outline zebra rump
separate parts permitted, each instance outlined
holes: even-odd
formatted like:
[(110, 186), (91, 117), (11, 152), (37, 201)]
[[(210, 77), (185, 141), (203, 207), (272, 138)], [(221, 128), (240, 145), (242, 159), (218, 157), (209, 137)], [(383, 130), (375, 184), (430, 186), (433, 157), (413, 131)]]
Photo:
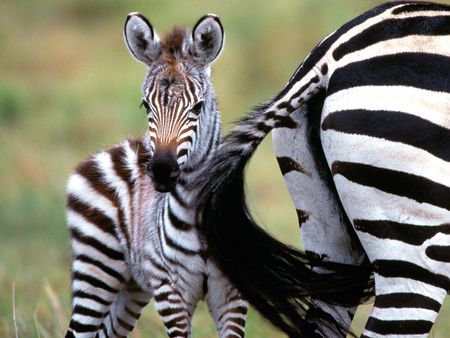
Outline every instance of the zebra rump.
[[(309, 82), (299, 88), (295, 87), (315, 69), (326, 73), (328, 69), (317, 64), (329, 50), (331, 45), (351, 28), (366, 21), (395, 6), (407, 4), (395, 14), (425, 9), (448, 10), (446, 6), (421, 2), (405, 2), (399, 1), (379, 6), (350, 21), (320, 43), (296, 71), (286, 86), (274, 99), (263, 105), (257, 107), (238, 122), (226, 137), (210, 163), (206, 167), (194, 183), (200, 190), (197, 200), (199, 204), (197, 217), (200, 230), (208, 243), (209, 254), (214, 258), (222, 271), (235, 285), (249, 302), (265, 317), (291, 337), (317, 337), (317, 324), (333, 328), (339, 337), (349, 329), (323, 310), (313, 298), (332, 304), (344, 306), (354, 306), (366, 301), (374, 294), (373, 268), (367, 261), (359, 266), (349, 265), (333, 262), (311, 261), (306, 253), (282, 243), (267, 233), (254, 221), (247, 205), (244, 184), (245, 167), (260, 143), (273, 129), (282, 125), (288, 115), (298, 109), (306, 109), (310, 99), (318, 96), (317, 85), (322, 79), (318, 76), (311, 77)], [(310, 119), (318, 119), (317, 114), (306, 114), (309, 126), (320, 127)], [(319, 266), (328, 273), (319, 273), (313, 267)], [(293, 92), (289, 101), (282, 100)], [(322, 148), (319, 142), (315, 148)], [(329, 172), (329, 168), (318, 168), (325, 170)]]

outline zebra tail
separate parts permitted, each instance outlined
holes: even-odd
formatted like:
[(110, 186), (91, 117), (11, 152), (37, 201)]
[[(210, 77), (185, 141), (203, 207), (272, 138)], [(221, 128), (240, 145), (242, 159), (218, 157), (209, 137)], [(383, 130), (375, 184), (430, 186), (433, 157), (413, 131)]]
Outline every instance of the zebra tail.
[(271, 103), (260, 106), (241, 120), (227, 136), (199, 178), (194, 183), (201, 193), (197, 196), (199, 229), (207, 241), (210, 254), (224, 274), (231, 280), (249, 302), (267, 319), (290, 337), (317, 337), (316, 326), (312, 321), (321, 322), (339, 332), (351, 333), (348, 328), (342, 325), (310, 298), (312, 297), (334, 304), (346, 306), (354, 306), (367, 300), (373, 293), (373, 280), (370, 276), (372, 272), (369, 265), (353, 266), (336, 263), (323, 263), (324, 268), (332, 272), (323, 274), (313, 271), (306, 254), (275, 239), (256, 224), (252, 217), (246, 202), (244, 183), (244, 171), (247, 163), (262, 140), (273, 128), (261, 122), (271, 114), (268, 110), (277, 97)]

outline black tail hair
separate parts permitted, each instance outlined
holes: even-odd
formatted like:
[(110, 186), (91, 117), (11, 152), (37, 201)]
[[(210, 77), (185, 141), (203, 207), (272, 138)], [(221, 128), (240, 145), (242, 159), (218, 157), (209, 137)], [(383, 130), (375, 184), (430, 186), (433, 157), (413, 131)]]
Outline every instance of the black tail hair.
[(202, 173), (193, 183), (200, 192), (196, 201), (198, 208), (197, 216), (200, 231), (207, 241), (210, 254), (221, 270), (239, 290), (258, 312), (290, 337), (317, 337), (320, 330), (316, 323), (320, 323), (340, 334), (349, 333), (349, 329), (323, 310), (311, 297), (333, 304), (348, 306), (358, 305), (370, 298), (373, 292), (372, 268), (368, 265), (357, 266), (327, 262), (320, 263), (331, 273), (319, 273), (312, 270), (311, 263), (305, 253), (282, 243), (267, 233), (255, 223), (247, 206), (244, 187), (244, 170), (247, 163), (262, 140), (273, 129), (261, 123), (270, 103), (259, 107), (242, 119), (226, 137)]

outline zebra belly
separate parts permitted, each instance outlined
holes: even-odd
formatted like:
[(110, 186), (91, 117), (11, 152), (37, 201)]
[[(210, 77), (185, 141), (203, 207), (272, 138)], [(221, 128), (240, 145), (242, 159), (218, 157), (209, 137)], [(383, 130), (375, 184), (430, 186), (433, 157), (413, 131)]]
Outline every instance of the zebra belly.
[[(341, 90), (327, 97), (322, 113), (321, 132), (321, 142), (340, 198), (347, 214), (356, 230), (361, 242), (376, 270), (379, 264), (388, 265), (393, 269), (405, 267), (412, 274), (422, 274), (424, 282), (448, 290), (450, 273), (450, 94), (403, 86), (365, 86)], [(439, 283), (431, 282), (432, 277), (443, 277)]]

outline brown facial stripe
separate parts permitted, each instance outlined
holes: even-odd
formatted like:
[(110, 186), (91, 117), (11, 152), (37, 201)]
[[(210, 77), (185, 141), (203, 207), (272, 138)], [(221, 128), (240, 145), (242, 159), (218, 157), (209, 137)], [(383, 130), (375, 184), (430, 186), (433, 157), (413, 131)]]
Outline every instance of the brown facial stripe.
[(194, 126), (190, 126), (184, 129), (184, 131), (185, 133), (191, 131), (196, 132), (197, 126), (198, 125), (192, 125)]
[(151, 134), (150, 139), (154, 146), (157, 142), (157, 140), (155, 136), (152, 135)]
[(180, 157), (184, 156), (188, 154), (188, 149), (183, 148), (183, 149), (180, 150), (177, 154), (177, 158), (182, 158)]
[(187, 142), (193, 143), (191, 142), (193, 141), (191, 136), (187, 136), (185, 137), (184, 137), (178, 140), (178, 145), (182, 145), (180, 144)]
[(154, 142), (155, 147), (155, 151), (162, 151), (169, 152), (173, 154), (175, 154), (177, 150), (178, 144), (176, 140), (174, 139), (173, 139), (166, 143), (167, 142), (162, 143), (160, 139), (156, 139), (156, 142)]
[(188, 84), (189, 90), (192, 96), (193, 96), (194, 102), (197, 102), (198, 100), (198, 98), (196, 94), (196, 87), (193, 81), (188, 77), (187, 76), (186, 81)]

